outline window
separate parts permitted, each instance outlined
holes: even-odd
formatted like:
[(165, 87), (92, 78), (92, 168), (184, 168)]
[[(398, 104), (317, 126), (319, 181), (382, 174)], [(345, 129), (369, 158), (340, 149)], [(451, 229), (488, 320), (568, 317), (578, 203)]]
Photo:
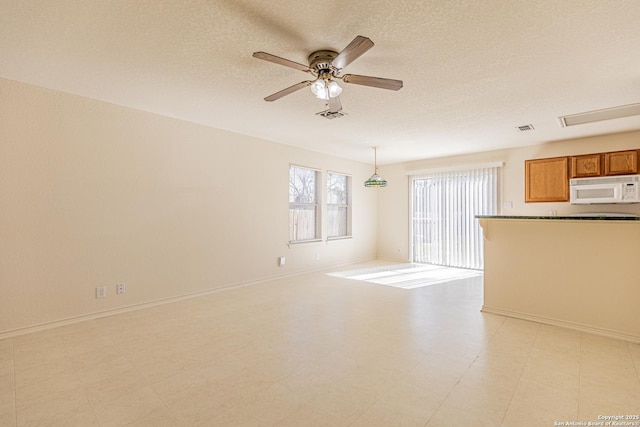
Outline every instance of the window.
[(346, 175), (332, 172), (328, 172), (327, 177), (327, 238), (348, 237), (352, 231), (350, 229), (351, 215), (350, 203), (351, 177)]
[(438, 172), (413, 177), (412, 184), (412, 250), (414, 262), (475, 269), (483, 269), (483, 235), (475, 215), (491, 215), (497, 213), (497, 202), (499, 167), (484, 167), (470, 170)]
[(290, 240), (292, 242), (310, 241), (320, 239), (320, 234), (319, 195), (318, 186), (320, 182), (320, 174), (317, 170), (295, 166), (290, 166), (289, 183), (289, 204)]

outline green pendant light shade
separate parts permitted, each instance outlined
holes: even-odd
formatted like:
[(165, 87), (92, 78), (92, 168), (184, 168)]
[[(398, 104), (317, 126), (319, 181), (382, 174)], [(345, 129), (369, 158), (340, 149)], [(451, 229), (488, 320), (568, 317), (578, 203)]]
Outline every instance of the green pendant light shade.
[(367, 187), (387, 187), (387, 181), (378, 175), (377, 160), (377, 147), (373, 147), (374, 151), (374, 174), (370, 178), (365, 181), (364, 186)]
[(365, 187), (386, 187), (387, 185), (387, 181), (385, 180), (377, 174), (373, 174), (369, 179), (364, 182)]

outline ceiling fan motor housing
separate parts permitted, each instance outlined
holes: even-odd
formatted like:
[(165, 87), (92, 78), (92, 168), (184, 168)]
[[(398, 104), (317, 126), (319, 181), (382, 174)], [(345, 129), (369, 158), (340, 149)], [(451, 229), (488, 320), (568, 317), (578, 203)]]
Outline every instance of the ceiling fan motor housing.
[(321, 50), (313, 52), (309, 55), (308, 59), (309, 63), (309, 67), (318, 75), (320, 75), (328, 72), (335, 76), (340, 70), (333, 66), (331, 63), (338, 55), (338, 53), (334, 51), (328, 50)]

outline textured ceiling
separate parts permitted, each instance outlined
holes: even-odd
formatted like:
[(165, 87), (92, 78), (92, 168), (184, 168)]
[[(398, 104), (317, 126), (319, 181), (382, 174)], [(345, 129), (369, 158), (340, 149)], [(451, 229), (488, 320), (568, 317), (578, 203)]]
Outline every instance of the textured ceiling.
[[(449, 0), (445, 1), (367, 0), (304, 2), (289, 0), (254, 1), (244, 0), (1, 0), (0, 5), (0, 77), (28, 83), (352, 159), (372, 162), (372, 145), (380, 146), (378, 156), (380, 164), (534, 144), (583, 136), (640, 129), (640, 117), (623, 118), (561, 129), (557, 116), (640, 102), (640, 3), (636, 0)], [(369, 36), (376, 45), (343, 72), (404, 80), (404, 88), (397, 92), (344, 83), (341, 99), (346, 116), (332, 121), (315, 115), (326, 107), (306, 88), (269, 104), (262, 98), (308, 78), (308, 74), (251, 57), (258, 50), (306, 64), (309, 53), (321, 49), (341, 50), (357, 35)], [(519, 132), (515, 126), (533, 124), (535, 131)]]

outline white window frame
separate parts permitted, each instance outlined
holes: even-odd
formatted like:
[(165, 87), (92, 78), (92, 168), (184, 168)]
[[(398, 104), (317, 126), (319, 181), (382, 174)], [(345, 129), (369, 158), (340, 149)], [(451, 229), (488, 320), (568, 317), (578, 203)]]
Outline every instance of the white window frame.
[[(352, 218), (352, 178), (350, 174), (342, 173), (341, 172), (327, 171), (326, 185), (327, 189), (326, 191), (327, 209), (327, 240), (333, 240), (351, 238), (352, 234), (351, 220)], [(339, 208), (345, 208), (347, 215), (344, 234), (333, 235), (329, 235), (331, 228), (332, 228), (329, 223), (330, 219), (329, 209), (332, 207)], [(331, 198), (329, 193), (330, 189), (330, 185), (331, 175), (344, 177), (346, 181), (346, 203), (330, 203)]]
[[(304, 243), (321, 241), (321, 231), (322, 217), (321, 213), (322, 199), (321, 200), (322, 175), (321, 171), (317, 169), (300, 165), (290, 164), (289, 167), (289, 243)], [(292, 180), (292, 170), (298, 169), (315, 172), (314, 202), (291, 202), (292, 188), (295, 188), (295, 184)], [(315, 223), (313, 224), (314, 236), (309, 238), (295, 239), (298, 233), (294, 228), (298, 227), (298, 222), (294, 220), (294, 215), (291, 211), (296, 208), (305, 208), (313, 212)]]

